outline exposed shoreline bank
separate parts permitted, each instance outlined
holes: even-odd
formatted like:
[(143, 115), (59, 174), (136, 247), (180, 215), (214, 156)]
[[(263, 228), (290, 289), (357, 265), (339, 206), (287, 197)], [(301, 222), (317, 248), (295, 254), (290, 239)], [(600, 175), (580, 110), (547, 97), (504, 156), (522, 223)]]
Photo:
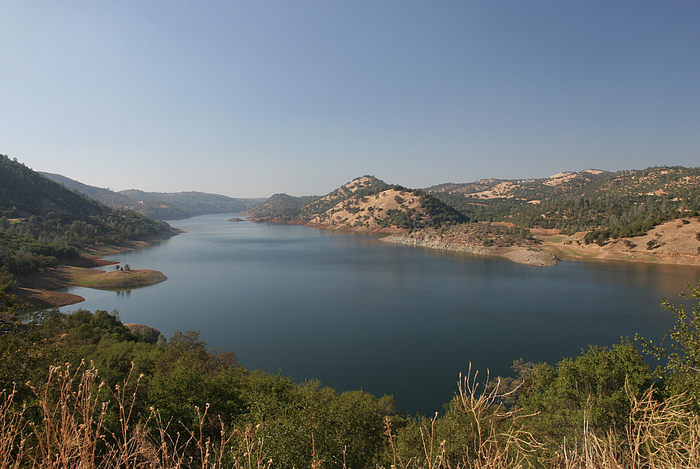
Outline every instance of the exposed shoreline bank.
[(338, 225), (310, 222), (312, 221), (298, 220), (272, 219), (249, 218), (245, 221), (249, 221), (255, 223), (262, 223), (278, 225), (298, 225), (330, 231), (339, 231), (365, 233), (392, 234), (396, 234), (408, 232), (408, 229), (396, 228), (379, 228), (357, 227), (353, 227), (345, 225)]
[(420, 247), (437, 250), (464, 253), (483, 256), (500, 257), (521, 264), (540, 267), (555, 266), (560, 260), (550, 253), (524, 246), (496, 247), (483, 246), (474, 244), (449, 242), (430, 238), (419, 238), (408, 235), (390, 235), (381, 239), (380, 241), (412, 247)]
[(688, 217), (669, 221), (656, 226), (643, 235), (629, 238), (612, 239), (602, 245), (594, 243), (586, 243), (584, 239), (586, 232), (579, 232), (572, 235), (561, 234), (556, 230), (532, 230), (533, 234), (540, 242), (543, 249), (561, 258), (577, 260), (614, 261), (671, 265), (700, 266), (700, 219), (696, 217)]
[[(247, 219), (252, 222), (291, 225), (300, 225), (323, 230), (386, 234), (381, 241), (405, 246), (504, 258), (520, 264), (545, 267), (556, 265), (561, 260), (613, 261), (691, 266), (700, 266), (700, 252), (698, 248), (690, 245), (699, 240), (694, 237), (695, 231), (700, 234), (700, 221), (696, 218), (691, 218), (686, 222), (675, 220), (660, 225), (651, 230), (645, 236), (612, 240), (604, 246), (582, 243), (585, 232), (570, 236), (559, 235), (557, 230), (532, 230), (538, 244), (522, 245), (515, 245), (504, 247), (482, 245), (464, 238), (458, 242), (442, 240), (440, 236), (432, 235), (415, 235), (406, 229), (392, 228), (371, 229), (364, 227), (352, 227), (344, 225), (332, 225), (309, 222), (303, 220), (265, 219)], [(659, 240), (659, 248), (648, 250), (643, 247), (652, 239)]]
[(300, 225), (324, 230), (381, 234), (388, 235), (381, 238), (380, 241), (412, 247), (421, 247), (430, 249), (504, 258), (517, 263), (535, 266), (552, 266), (558, 263), (559, 259), (551, 253), (528, 246), (490, 247), (467, 242), (455, 242), (443, 241), (430, 236), (417, 237), (407, 229), (397, 228), (380, 228), (352, 227), (345, 225), (336, 225), (308, 222), (301, 220), (286, 220), (276, 219), (272, 220), (250, 219), (248, 220), (257, 223), (265, 223), (289, 225)]
[[(167, 276), (158, 271), (145, 269), (103, 271), (95, 268), (115, 264), (119, 262), (102, 259), (103, 256), (144, 248), (170, 238), (149, 240), (131, 241), (127, 243), (110, 245), (102, 243), (83, 248), (80, 257), (63, 261), (59, 264), (42, 272), (19, 276), (17, 280), (17, 285), (12, 288), (11, 294), (15, 296), (22, 307), (29, 310), (55, 308), (76, 304), (85, 301), (84, 297), (60, 290), (72, 287), (83, 287), (99, 289), (131, 289), (153, 285), (167, 280)], [(176, 235), (183, 232), (180, 230), (174, 230)]]

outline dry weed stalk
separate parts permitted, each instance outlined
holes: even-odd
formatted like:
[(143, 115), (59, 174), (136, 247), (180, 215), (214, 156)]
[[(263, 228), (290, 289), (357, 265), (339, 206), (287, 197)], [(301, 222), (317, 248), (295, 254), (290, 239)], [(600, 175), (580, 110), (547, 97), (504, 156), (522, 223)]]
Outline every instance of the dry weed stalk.
[(423, 427), (420, 428), (421, 441), (427, 466), (428, 469), (438, 469), (445, 466), (445, 441), (440, 442), (436, 448), (435, 431), (435, 424), (438, 417), (438, 413), (437, 412), (431, 420), (430, 429)]
[[(193, 431), (183, 426), (183, 432), (176, 431), (170, 422), (165, 422), (157, 411), (151, 407), (149, 416), (138, 422), (134, 422), (137, 395), (142, 375), (131, 385), (133, 368), (122, 384), (116, 386), (111, 395), (117, 409), (118, 424), (115, 430), (108, 429), (104, 423), (109, 405), (102, 392), (106, 385), (99, 381), (95, 367), (81, 363), (76, 369), (68, 365), (50, 368), (46, 383), (39, 387), (27, 383), (35, 397), (40, 416), (38, 423), (30, 421), (23, 409), (15, 410), (16, 389), (0, 392), (0, 469), (39, 468), (79, 468), (83, 469), (106, 468), (165, 468), (169, 469), (198, 467), (209, 469), (229, 468), (236, 469), (270, 469), (272, 462), (263, 452), (263, 439), (257, 436), (258, 426), (227, 430), (220, 418), (212, 419), (208, 416), (208, 403), (203, 412), (195, 408), (199, 427)], [(215, 442), (206, 435), (205, 428), (214, 422), (218, 423), (219, 433)]]
[(588, 415), (584, 420), (584, 439), (582, 448), (567, 448), (566, 443), (562, 447), (562, 460), (560, 465), (568, 469), (647, 469), (697, 469), (700, 465), (700, 417), (691, 410), (692, 400), (683, 394), (671, 396), (661, 402), (654, 397), (654, 389), (650, 388), (639, 398), (635, 397), (626, 384), (626, 388), (630, 401), (630, 416), (623, 435), (617, 435), (611, 431), (601, 438), (588, 430)]
[(92, 468), (97, 466), (96, 456), (101, 442), (104, 438), (103, 427), (107, 406), (107, 402), (100, 402), (98, 395), (104, 383), (96, 385), (97, 373), (93, 367), (86, 368), (83, 362), (73, 370), (69, 363), (62, 367), (50, 367), (47, 382), (41, 389), (27, 383), (36, 398), (42, 416), (40, 424), (29, 422), (36, 446), (27, 452), (33, 467), (58, 468), (78, 467), (83, 468)]
[(537, 414), (523, 414), (518, 408), (507, 410), (503, 401), (513, 395), (523, 386), (524, 381), (509, 390), (504, 390), (502, 380), (498, 377), (495, 382), (490, 380), (488, 371), (483, 385), (478, 380), (479, 371), (472, 372), (472, 365), (470, 362), (466, 376), (460, 375), (458, 386), (458, 399), (462, 409), (471, 419), (475, 435), (471, 454), (467, 454), (462, 463), (463, 467), (479, 469), (494, 468), (515, 468), (530, 467), (530, 456), (543, 447), (543, 444), (536, 440), (532, 434), (524, 429), (522, 420)]
[(0, 469), (19, 469), (24, 456), (24, 450), (26, 442), (24, 435), (27, 423), (24, 417), (24, 407), (18, 411), (13, 409), (14, 400), (16, 393), (16, 388), (14, 384), (11, 391), (3, 390), (0, 394)]
[(403, 462), (396, 452), (394, 435), (389, 418), (385, 418), (385, 430), (392, 456), (392, 469), (454, 469), (491, 469), (531, 467), (532, 454), (543, 447), (524, 427), (522, 420), (535, 414), (523, 414), (518, 409), (507, 410), (503, 402), (518, 391), (523, 384), (522, 382), (511, 390), (505, 390), (501, 380), (491, 381), (488, 374), (484, 383), (478, 382), (478, 371), (473, 371), (470, 362), (466, 376), (460, 375), (458, 385), (457, 401), (461, 410), (472, 427), (474, 438), (468, 443), (466, 451), (459, 461), (451, 461), (446, 452), (446, 441), (437, 441), (435, 428), (438, 415), (430, 420), (430, 426), (425, 425), (420, 428), (421, 441), (423, 453), (422, 458), (413, 457)]

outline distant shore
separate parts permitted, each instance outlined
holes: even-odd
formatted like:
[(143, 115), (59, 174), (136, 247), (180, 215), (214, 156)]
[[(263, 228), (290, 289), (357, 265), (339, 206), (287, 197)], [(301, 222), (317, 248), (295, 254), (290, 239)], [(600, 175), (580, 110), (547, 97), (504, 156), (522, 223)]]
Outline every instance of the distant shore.
[(247, 221), (258, 223), (264, 223), (282, 225), (298, 225), (331, 231), (341, 231), (366, 233), (395, 234), (407, 232), (407, 229), (392, 227), (386, 228), (376, 227), (378, 228), (360, 227), (353, 227), (345, 225), (337, 225), (322, 223), (317, 223), (309, 221), (294, 219), (270, 219), (248, 218)]

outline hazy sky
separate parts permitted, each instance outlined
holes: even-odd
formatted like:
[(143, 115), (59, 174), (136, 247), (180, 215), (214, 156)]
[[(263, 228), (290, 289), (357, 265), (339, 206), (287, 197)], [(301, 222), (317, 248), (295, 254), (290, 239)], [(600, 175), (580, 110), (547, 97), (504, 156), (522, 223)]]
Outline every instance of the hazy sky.
[(161, 191), (198, 190), (237, 196), (266, 196), (276, 192), (323, 194), (357, 175), (373, 174), (390, 182), (413, 187), (491, 177), (504, 178), (546, 176), (562, 170), (642, 168), (659, 164), (700, 165), (700, 1), (423, 1), (173, 1), (5, 1), (0, 2), (0, 151), (38, 170), (57, 172), (89, 184), (115, 189), (136, 188)]

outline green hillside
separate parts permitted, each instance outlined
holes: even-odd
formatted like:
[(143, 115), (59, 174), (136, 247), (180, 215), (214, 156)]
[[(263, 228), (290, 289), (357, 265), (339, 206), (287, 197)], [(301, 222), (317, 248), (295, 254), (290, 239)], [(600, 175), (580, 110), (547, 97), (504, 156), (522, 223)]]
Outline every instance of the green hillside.
[(292, 196), (282, 193), (273, 195), (269, 198), (261, 203), (252, 207), (245, 212), (254, 218), (264, 219), (292, 220), (300, 216), (302, 207), (318, 199), (320, 196)]
[(96, 243), (114, 243), (171, 236), (174, 232), (166, 223), (154, 221), (128, 210), (114, 210), (46, 178), (20, 163), (5, 156), (0, 155), (0, 256), (0, 268), (13, 273), (29, 272), (54, 263), (57, 258), (76, 256), (80, 248)]

